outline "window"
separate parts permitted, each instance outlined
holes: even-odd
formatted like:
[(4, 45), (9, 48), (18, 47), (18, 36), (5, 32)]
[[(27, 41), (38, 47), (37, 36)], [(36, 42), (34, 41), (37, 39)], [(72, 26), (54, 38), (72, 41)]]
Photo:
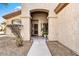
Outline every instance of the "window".
[(48, 23), (43, 23), (43, 26), (44, 30), (43, 31), (47, 32), (48, 30)]
[(21, 20), (19, 19), (14, 19), (13, 21), (12, 19), (12, 24), (21, 24)]

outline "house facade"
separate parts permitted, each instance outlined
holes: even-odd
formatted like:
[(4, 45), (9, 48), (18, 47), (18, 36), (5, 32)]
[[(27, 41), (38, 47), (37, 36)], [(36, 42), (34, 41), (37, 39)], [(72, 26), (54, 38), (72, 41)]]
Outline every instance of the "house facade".
[[(79, 42), (78, 44), (79, 40), (79, 4), (75, 3), (68, 3), (70, 4), (66, 3), (58, 3), (60, 4), (54, 3), (49, 3), (51, 4), (47, 3), (34, 3), (36, 4), (32, 3), (25, 3), (23, 4), (22, 5), (22, 9), (20, 11), (14, 12), (10, 14), (3, 16), (6, 20), (7, 25), (8, 24), (10, 24), (14, 21), (11, 20), (21, 20), (21, 24), (23, 25), (21, 32), (23, 39), (23, 40), (28, 41), (31, 39), (31, 36), (43, 36), (43, 30), (47, 32), (48, 32), (48, 40), (51, 41), (58, 41), (60, 42), (69, 48), (74, 51), (78, 54), (79, 54)], [(6, 34), (10, 36), (14, 36), (13, 35), (10, 30), (11, 29), (7, 28)]]

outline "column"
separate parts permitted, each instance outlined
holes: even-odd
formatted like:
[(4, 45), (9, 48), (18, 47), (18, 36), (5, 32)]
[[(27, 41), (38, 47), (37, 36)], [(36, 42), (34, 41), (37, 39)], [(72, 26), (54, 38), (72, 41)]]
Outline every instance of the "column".
[(22, 4), (22, 5), (21, 18), (23, 27), (21, 33), (21, 34), (23, 38), (23, 40), (28, 41), (31, 39), (31, 28), (30, 30), (31, 25), (30, 22), (31, 24), (30, 18), (30, 16), (31, 18), (29, 9), (26, 4)]
[(38, 23), (38, 36), (42, 36), (41, 26), (42, 24), (41, 25), (41, 20), (39, 20)]
[(31, 32), (30, 25), (31, 27), (30, 21), (31, 23), (30, 18), (31, 17), (28, 17), (24, 16), (26, 17), (21, 17), (22, 21), (23, 28), (22, 29), (21, 34), (23, 38), (24, 41), (28, 41), (32, 38), (30, 38), (31, 36)]
[(52, 13), (51, 15), (49, 12), (48, 21), (48, 40), (51, 41), (55, 41), (56, 39), (56, 19), (57, 19), (56, 15)]

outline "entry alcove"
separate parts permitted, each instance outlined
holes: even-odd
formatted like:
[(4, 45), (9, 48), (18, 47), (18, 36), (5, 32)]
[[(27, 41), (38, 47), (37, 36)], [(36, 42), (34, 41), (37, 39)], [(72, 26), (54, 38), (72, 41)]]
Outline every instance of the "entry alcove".
[(47, 16), (48, 18), (48, 12), (49, 14), (48, 10), (42, 10), (36, 9), (38, 10), (34, 9), (36, 10), (32, 10), (30, 11), (31, 19), (31, 35), (34, 36), (42, 36), (46, 35), (47, 37), (48, 33), (48, 21)]

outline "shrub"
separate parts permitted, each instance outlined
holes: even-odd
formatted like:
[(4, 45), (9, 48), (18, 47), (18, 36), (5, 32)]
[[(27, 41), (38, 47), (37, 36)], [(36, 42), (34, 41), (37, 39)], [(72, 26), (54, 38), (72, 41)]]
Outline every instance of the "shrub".
[(23, 46), (23, 42), (22, 37), (20, 31), (21, 33), (21, 26), (23, 25), (11, 24), (13, 25), (8, 25), (8, 28), (9, 26), (12, 32), (16, 37), (16, 44), (19, 48), (19, 46)]

